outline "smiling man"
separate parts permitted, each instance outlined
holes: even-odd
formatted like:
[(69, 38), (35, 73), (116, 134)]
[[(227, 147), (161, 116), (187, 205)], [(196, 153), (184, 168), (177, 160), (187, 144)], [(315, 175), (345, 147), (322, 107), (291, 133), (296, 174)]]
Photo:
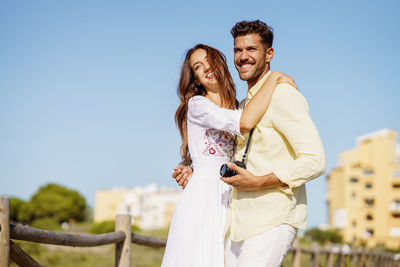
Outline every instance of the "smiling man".
[[(325, 171), (325, 156), (322, 144), (317, 130), (310, 117), (306, 100), (295, 88), (288, 84), (278, 84), (272, 97), (270, 105), (263, 117), (254, 130), (247, 158), (247, 170), (238, 167), (230, 162), (228, 166), (238, 172), (238, 175), (221, 179), (234, 187), (229, 204), (226, 228), (225, 267), (263, 267), (280, 266), (296, 235), (296, 229), (306, 227), (306, 199), (305, 182), (322, 175)], [(241, 79), (247, 81), (248, 89), (247, 97), (244, 102), (248, 102), (260, 88), (270, 74), (270, 63), (273, 58), (274, 52), (272, 47), (273, 39), (273, 33), (271, 28), (262, 21), (240, 21), (232, 28), (231, 32), (234, 39), (234, 63)], [(248, 138), (247, 134), (244, 139), (237, 137), (236, 160), (240, 160), (244, 152)]]
[[(297, 89), (287, 83), (277, 84), (269, 106), (266, 112), (254, 129), (247, 157), (247, 169), (243, 169), (230, 162), (227, 166), (239, 173), (234, 176), (220, 178), (225, 182), (233, 186), (230, 198), (225, 229), (225, 267), (279, 267), (295, 238), (297, 229), (305, 228), (307, 207), (305, 183), (323, 174), (326, 167), (325, 153), (317, 130), (309, 114), (307, 102)], [(247, 82), (248, 88), (247, 98), (241, 104), (246, 103), (253, 97), (270, 75), (270, 63), (274, 55), (274, 51), (272, 47), (274, 35), (272, 29), (262, 21), (240, 21), (232, 28), (231, 32), (234, 39), (234, 63), (241, 79)], [(182, 166), (178, 166), (172, 175), (180, 185), (185, 186), (191, 174), (191, 168)], [(241, 161), (250, 134), (244, 134), (244, 138), (236, 137), (235, 159)]]

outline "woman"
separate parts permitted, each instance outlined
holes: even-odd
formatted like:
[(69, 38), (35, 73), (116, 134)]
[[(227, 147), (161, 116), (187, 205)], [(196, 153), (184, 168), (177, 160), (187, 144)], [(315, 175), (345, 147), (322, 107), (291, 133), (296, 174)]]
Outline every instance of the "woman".
[(199, 44), (188, 51), (182, 67), (178, 93), (181, 102), (177, 110), (175, 117), (182, 139), (181, 152), (183, 166), (192, 164), (194, 172), (181, 197), (175, 209), (171, 224), (162, 267), (224, 267), (223, 231), (225, 215), (230, 188), (220, 180), (219, 170), (222, 164), (226, 163), (231, 156), (234, 142), (234, 134), (241, 136), (257, 124), (267, 110), (271, 97), (278, 82), (288, 82), (293, 84), (293, 79), (281, 73), (271, 73), (264, 84), (243, 110), (235, 110), (237, 106), (235, 87), (229, 72), (224, 55), (216, 49), (205, 45)]

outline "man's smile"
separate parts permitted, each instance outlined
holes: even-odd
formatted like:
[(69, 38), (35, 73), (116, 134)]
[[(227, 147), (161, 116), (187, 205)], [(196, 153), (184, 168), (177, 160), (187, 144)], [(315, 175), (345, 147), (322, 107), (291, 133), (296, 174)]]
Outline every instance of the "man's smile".
[(246, 71), (253, 67), (254, 65), (255, 64), (250, 62), (246, 61), (248, 62), (239, 63), (237, 64), (239, 68), (239, 71)]

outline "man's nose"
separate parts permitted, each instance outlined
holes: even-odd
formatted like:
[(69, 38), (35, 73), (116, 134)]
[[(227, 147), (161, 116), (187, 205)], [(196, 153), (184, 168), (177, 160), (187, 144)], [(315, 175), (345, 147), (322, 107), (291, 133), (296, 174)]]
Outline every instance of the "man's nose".
[(249, 57), (246, 51), (242, 51), (240, 54), (239, 60), (240, 59), (241, 61), (245, 61), (248, 60)]

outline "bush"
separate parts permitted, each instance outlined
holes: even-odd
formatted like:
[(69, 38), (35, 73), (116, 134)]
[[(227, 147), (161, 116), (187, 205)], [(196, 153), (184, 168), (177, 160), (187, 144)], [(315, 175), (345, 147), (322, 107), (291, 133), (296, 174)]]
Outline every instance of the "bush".
[(317, 242), (320, 244), (324, 244), (328, 242), (335, 243), (341, 243), (343, 242), (342, 237), (339, 233), (338, 231), (332, 230), (321, 230), (317, 228), (313, 228), (305, 232), (305, 236), (306, 238), (308, 237)]
[(18, 198), (12, 197), (10, 199), (10, 220), (14, 222), (18, 222), (18, 215), (20, 212), (22, 206), (24, 205), (25, 201), (22, 200)]
[(38, 189), (38, 192), (34, 194), (30, 201), (21, 204), (18, 213), (18, 221), (24, 222), (30, 224), (35, 221), (47, 218), (51, 218), (60, 223), (67, 221), (74, 220), (79, 222), (85, 220), (87, 215), (86, 201), (78, 192), (56, 184), (49, 184)]
[(31, 224), (32, 227), (40, 229), (49, 230), (60, 230), (61, 228), (59, 223), (53, 218), (48, 217), (46, 218), (42, 218), (34, 220)]
[(102, 221), (104, 222), (94, 223), (93, 223), (89, 230), (89, 233), (98, 234), (113, 232), (115, 231), (115, 222), (113, 221)]
[[(115, 221), (102, 221), (104, 222), (94, 223), (93, 223), (89, 230), (89, 233), (95, 234), (99, 234), (113, 232), (115, 231)], [(138, 226), (134, 225), (132, 225), (131, 230), (133, 232), (139, 232), (140, 230), (140, 228)]]

